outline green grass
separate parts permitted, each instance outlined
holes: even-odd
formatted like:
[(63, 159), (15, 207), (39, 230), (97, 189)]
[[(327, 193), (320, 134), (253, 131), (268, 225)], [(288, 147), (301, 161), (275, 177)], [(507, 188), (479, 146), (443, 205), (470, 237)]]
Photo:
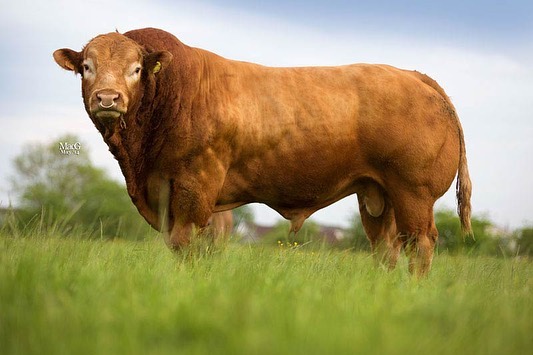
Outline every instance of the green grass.
[(368, 354), (526, 354), (533, 349), (533, 266), (530, 260), (439, 255), (435, 259), (429, 279), (418, 281), (408, 276), (405, 258), (394, 273), (374, 268), (370, 255), (328, 250), (308, 251), (303, 248), (250, 247), (231, 244), (212, 253), (193, 252), (175, 255), (168, 251), (161, 239), (145, 242), (101, 241), (58, 238), (0, 238), (0, 354)]

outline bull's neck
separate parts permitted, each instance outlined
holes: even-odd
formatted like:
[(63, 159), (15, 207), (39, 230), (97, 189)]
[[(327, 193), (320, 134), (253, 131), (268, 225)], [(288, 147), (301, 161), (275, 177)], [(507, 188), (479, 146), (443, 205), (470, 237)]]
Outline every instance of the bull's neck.
[[(157, 159), (167, 139), (166, 134), (171, 131), (177, 124), (174, 120), (183, 121), (183, 110), (185, 117), (190, 110), (185, 102), (175, 105), (168, 104), (181, 99), (184, 85), (177, 91), (173, 90), (173, 79), (176, 75), (176, 70), (169, 68), (161, 74), (168, 75), (155, 84), (154, 90), (147, 90), (148, 94), (144, 97), (139, 106), (135, 111), (129, 113), (123, 118), (123, 122), (118, 122), (112, 130), (102, 132), (105, 141), (118, 163), (125, 178), (128, 192), (133, 202), (141, 214), (154, 228), (159, 229), (157, 213), (148, 206), (146, 189), (148, 176), (152, 169), (152, 165)], [(187, 134), (186, 124), (181, 126), (184, 130), (183, 135)]]
[(160, 230), (160, 225), (157, 211), (150, 207), (148, 203), (146, 189), (147, 175), (149, 171), (147, 167), (147, 162), (150, 158), (141, 148), (141, 130), (132, 123), (124, 128), (117, 130), (110, 136), (104, 138), (109, 147), (111, 152), (117, 160), (126, 181), (127, 190), (130, 197), (139, 212), (154, 229)]
[[(118, 124), (112, 132), (103, 133), (105, 141), (119, 164), (126, 181), (128, 193), (139, 211), (151, 225), (157, 228), (157, 215), (148, 208), (146, 189), (148, 175), (152, 168), (152, 164), (158, 159), (165, 144), (180, 144), (175, 146), (176, 150), (174, 157), (179, 156), (178, 150), (185, 155), (196, 149), (198, 144), (203, 144), (207, 142), (213, 130), (205, 127), (210, 125), (209, 120), (205, 114), (206, 96), (217, 82), (213, 80), (213, 73), (203, 55), (211, 53), (198, 53), (192, 47), (182, 48), (181, 61), (166, 69), (155, 85), (154, 96), (148, 96), (143, 99), (142, 104), (135, 112), (128, 113), (124, 118), (124, 124)], [(198, 105), (203, 106), (200, 110), (203, 114), (192, 117), (198, 109)], [(189, 62), (183, 62), (184, 58), (188, 58)]]

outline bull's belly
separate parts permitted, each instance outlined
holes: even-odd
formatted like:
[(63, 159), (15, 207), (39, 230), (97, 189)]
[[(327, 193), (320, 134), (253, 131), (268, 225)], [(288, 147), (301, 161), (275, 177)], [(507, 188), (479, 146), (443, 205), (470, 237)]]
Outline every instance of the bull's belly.
[(263, 203), (277, 210), (317, 210), (327, 206), (347, 196), (358, 192), (360, 185), (359, 181), (360, 175), (355, 171), (350, 172), (346, 169), (339, 168), (327, 170), (316, 167), (305, 172), (301, 171), (289, 171), (283, 168), (271, 169), (257, 172), (254, 176), (243, 174), (229, 174), (221, 193), (217, 206), (228, 206), (234, 204), (238, 205), (251, 202)]
[(275, 210), (288, 220), (303, 220), (307, 218), (316, 211), (328, 206), (345, 197), (358, 192), (359, 188), (358, 180), (344, 179), (332, 180), (298, 181), (294, 184), (279, 186), (275, 186), (267, 184), (254, 191), (252, 199), (255, 202), (263, 203)]
[(266, 185), (256, 191), (254, 198), (257, 202), (261, 202), (266, 204), (289, 208), (305, 208), (319, 206), (330, 204), (344, 197), (356, 192), (355, 182), (347, 179), (343, 179), (340, 181), (328, 181), (324, 182), (318, 181), (300, 181), (300, 183), (278, 186)]

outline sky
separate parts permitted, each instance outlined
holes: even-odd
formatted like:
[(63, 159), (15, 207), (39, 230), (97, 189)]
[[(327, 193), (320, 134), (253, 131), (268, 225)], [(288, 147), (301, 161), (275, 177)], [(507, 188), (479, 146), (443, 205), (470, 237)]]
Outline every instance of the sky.
[[(118, 165), (84, 111), (79, 77), (58, 67), (51, 57), (55, 49), (66, 47), (79, 50), (94, 36), (117, 30), (124, 32), (136, 28), (157, 27), (171, 32), (186, 44), (206, 49), (228, 58), (275, 66), (337, 65), (355, 63), (384, 63), (406, 69), (415, 69), (431, 76), (443, 86), (457, 108), (464, 130), (473, 191), (472, 203), (474, 214), (487, 216), (503, 228), (515, 228), (533, 222), (533, 3), (529, 1), (477, 1), (453, 0), (436, 2), (418, 0), (334, 1), (208, 1), (130, 1), (20, 0), (8, 2), (1, 0), (0, 15), (0, 206), (6, 207), (13, 198), (8, 178), (13, 175), (12, 160), (30, 142), (48, 142), (65, 133), (77, 134), (85, 144), (94, 163), (108, 170), (113, 177), (123, 181)], [(347, 226), (358, 207), (354, 195), (314, 214), (311, 218), (323, 224)], [(259, 224), (272, 224), (282, 217), (264, 205), (253, 204), (256, 220)], [(436, 203), (437, 208), (456, 208), (453, 188)]]

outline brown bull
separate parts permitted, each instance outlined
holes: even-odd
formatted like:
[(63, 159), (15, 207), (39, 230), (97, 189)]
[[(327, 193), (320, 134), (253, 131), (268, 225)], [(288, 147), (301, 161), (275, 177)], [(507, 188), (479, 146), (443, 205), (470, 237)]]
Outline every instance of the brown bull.
[(291, 230), (297, 232), (306, 218), (316, 211), (346, 196), (357, 193), (362, 222), (378, 261), (387, 261), (393, 268), (403, 245), (410, 256), (410, 270), (422, 276), (429, 270), (437, 237), (433, 214), (434, 202), (446, 192), (457, 174), (457, 195), (462, 226), (465, 231), (470, 231), (470, 206), (471, 184), (468, 172), (462, 128), (451, 102), (441, 87), (426, 75), (389, 66), (361, 64), (333, 67), (274, 68), (226, 59), (204, 50), (187, 46), (167, 32), (155, 29), (140, 29), (121, 34), (111, 33), (93, 38), (80, 53), (69, 49), (56, 50), (53, 57), (62, 68), (82, 74), (82, 93), (86, 110), (120, 165), (132, 200), (142, 215), (153, 227), (168, 233), (170, 245), (175, 248), (189, 243), (194, 227), (204, 228), (212, 214), (253, 202), (263, 202), (291, 221)]

